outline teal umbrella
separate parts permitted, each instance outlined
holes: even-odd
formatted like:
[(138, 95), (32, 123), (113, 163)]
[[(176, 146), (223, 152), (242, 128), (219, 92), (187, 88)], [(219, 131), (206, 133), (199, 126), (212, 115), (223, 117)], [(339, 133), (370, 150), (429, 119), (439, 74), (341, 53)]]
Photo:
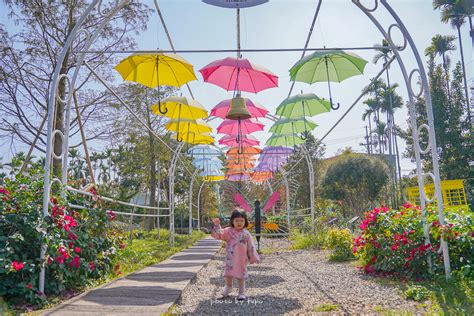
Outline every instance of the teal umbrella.
[(282, 118), (275, 122), (273, 126), (271, 127), (269, 131), (275, 134), (296, 134), (309, 131), (307, 130), (312, 130), (318, 126), (316, 123), (310, 120), (303, 117), (298, 117), (296, 118)]
[(282, 101), (278, 107), (277, 106), (276, 114), (287, 118), (292, 118), (301, 117), (312, 116), (330, 111), (330, 102), (324, 99), (319, 98), (319, 97), (312, 93), (308, 93), (306, 94), (301, 94), (290, 97)]
[(359, 56), (353, 53), (345, 52), (342, 50), (333, 50), (329, 51), (316, 51), (312, 54), (305, 57), (298, 61), (290, 70), (290, 80), (304, 82), (311, 84), (317, 82), (323, 82), (327, 80), (330, 97), (330, 104), (332, 109), (336, 109), (340, 106), (333, 107), (330, 82), (340, 82), (350, 77), (362, 74), (367, 63), (368, 62)]
[(267, 140), (266, 145), (269, 146), (278, 146), (289, 147), (293, 147), (297, 145), (302, 144), (306, 141), (300, 137), (296, 136), (293, 134), (274, 134)]

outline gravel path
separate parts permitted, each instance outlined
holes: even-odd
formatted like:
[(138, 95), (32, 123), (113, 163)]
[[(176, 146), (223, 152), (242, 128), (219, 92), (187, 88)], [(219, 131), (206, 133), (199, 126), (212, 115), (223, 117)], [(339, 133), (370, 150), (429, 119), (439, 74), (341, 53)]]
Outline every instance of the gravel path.
[(417, 303), (405, 300), (398, 289), (385, 285), (381, 285), (371, 278), (356, 270), (351, 263), (331, 263), (326, 260), (327, 253), (320, 251), (286, 251), (262, 255), (263, 262), (259, 265), (249, 265), (249, 279), (247, 283), (247, 291), (248, 301), (236, 302), (237, 284), (234, 282), (234, 290), (230, 298), (224, 299), (220, 298), (220, 292), (224, 283), (222, 275), (224, 255), (222, 250), (199, 272), (197, 276), (183, 292), (179, 301), (172, 310), (172, 314), (199, 315), (220, 315), (229, 314), (252, 315), (272, 315), (317, 314), (316, 310), (324, 305), (331, 306), (326, 314), (376, 314), (380, 312), (422, 314), (426, 311)]

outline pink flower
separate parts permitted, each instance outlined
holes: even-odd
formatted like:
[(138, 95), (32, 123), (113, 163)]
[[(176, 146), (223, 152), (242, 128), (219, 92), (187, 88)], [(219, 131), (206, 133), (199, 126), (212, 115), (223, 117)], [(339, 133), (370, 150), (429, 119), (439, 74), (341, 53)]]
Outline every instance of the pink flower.
[(123, 250), (124, 249), (126, 248), (126, 244), (125, 243), (121, 243), (119, 247), (119, 248)]
[(15, 269), (17, 271), (21, 270), (24, 266), (24, 263), (22, 262), (17, 262), (16, 260), (12, 262), (12, 266), (14, 270)]
[(64, 262), (64, 258), (62, 256), (58, 256), (55, 258), (55, 262), (56, 261), (61, 264), (65, 263)]
[(391, 246), (392, 251), (396, 251), (398, 249), (399, 245), (397, 244), (395, 244)]
[(77, 236), (73, 233), (68, 233), (68, 238), (71, 240), (77, 240)]
[(32, 289), (32, 284), (27, 284), (25, 287), (28, 289)]
[(81, 252), (81, 248), (79, 247), (75, 247), (75, 249), (74, 249), (76, 253), (80, 253)]
[(49, 255), (47, 260), (48, 264), (52, 264), (53, 262), (53, 260)]
[(89, 262), (89, 267), (90, 271), (94, 271), (95, 267), (94, 262), (90, 261), (92, 262)]
[(0, 187), (0, 194), (2, 194), (9, 197), (10, 195), (11, 197), (11, 193), (6, 189), (2, 187)]

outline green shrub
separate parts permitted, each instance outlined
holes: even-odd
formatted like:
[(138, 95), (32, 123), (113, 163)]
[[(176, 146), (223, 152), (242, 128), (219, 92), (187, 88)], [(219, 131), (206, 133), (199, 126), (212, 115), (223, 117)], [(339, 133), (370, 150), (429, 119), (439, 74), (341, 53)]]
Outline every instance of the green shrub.
[(427, 299), (430, 293), (425, 287), (416, 285), (412, 285), (414, 286), (411, 286), (406, 290), (404, 292), (405, 297), (408, 299), (420, 302), (421, 301), (423, 301)]
[[(68, 290), (78, 290), (88, 285), (95, 280), (104, 278), (113, 271), (115, 261), (124, 246), (121, 233), (114, 228), (113, 221), (116, 215), (111, 211), (107, 212), (94, 208), (96, 201), (91, 198), (68, 196), (67, 200), (51, 197), (50, 215), (43, 219), (42, 212), (43, 184), (43, 172), (40, 166), (30, 168), (28, 175), (17, 175), (12, 179), (5, 178), (0, 190), (0, 294), (11, 303), (41, 305), (44, 301), (45, 295), (56, 295)], [(39, 270), (43, 264), (46, 268), (45, 294), (38, 291)], [(68, 203), (87, 206), (88, 210), (74, 210), (68, 207)], [(46, 255), (44, 260), (39, 259), (40, 248), (43, 241), (46, 246)]]
[(378, 272), (377, 273), (401, 275), (410, 277), (425, 278), (431, 276), (427, 258), (431, 258), (432, 266), (432, 273), (444, 274), (443, 257), (439, 251), (440, 245), (440, 237), (444, 236), (448, 243), (452, 271), (462, 271), (464, 275), (470, 277), (473, 273), (470, 268), (474, 262), (474, 235), (473, 214), (462, 210), (445, 210), (446, 225), (439, 225), (437, 209), (427, 207), (426, 214), (430, 241), (426, 244), (423, 233), (422, 212), (419, 207), (407, 203), (399, 210), (391, 210), (385, 207), (378, 208), (366, 213), (366, 217), (360, 225), (361, 233), (353, 242), (353, 252), (362, 260), (364, 269), (368, 273)]
[(352, 252), (352, 235), (348, 229), (337, 229), (335, 228), (328, 231), (327, 243), (327, 247), (331, 250), (330, 259), (336, 261), (345, 261), (350, 260), (355, 258)]

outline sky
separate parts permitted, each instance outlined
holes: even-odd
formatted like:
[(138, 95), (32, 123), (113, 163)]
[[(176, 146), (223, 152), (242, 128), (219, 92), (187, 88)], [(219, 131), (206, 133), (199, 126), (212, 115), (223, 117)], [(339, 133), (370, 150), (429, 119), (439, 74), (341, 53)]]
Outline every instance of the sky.
[[(176, 50), (205, 50), (236, 49), (236, 10), (216, 7), (197, 0), (160, 0), (159, 4)], [(241, 49), (303, 48), (306, 41), (316, 7), (317, 0), (270, 0), (267, 4), (241, 10)], [(324, 0), (308, 47), (366, 47), (382, 42), (382, 36), (369, 19), (350, 0)], [(437, 34), (458, 36), (456, 30), (440, 22), (439, 11), (433, 11), (431, 0), (394, 0), (389, 2), (409, 31), (424, 62), (424, 49), (430, 45), (431, 38)], [(256, 94), (242, 93), (247, 97), (261, 104), (274, 114), (277, 107), (288, 95), (291, 84), (288, 71), (301, 58), (301, 52), (260, 52), (256, 53), (243, 53), (243, 57), (263, 66), (279, 76), (279, 86)], [(381, 64), (374, 65), (371, 61), (376, 52), (372, 50), (353, 50), (368, 62), (363, 75), (332, 84), (333, 100), (341, 104), (341, 109), (312, 117), (319, 126), (312, 132), (318, 139), (327, 132), (359, 95), (361, 91), (382, 68)], [(366, 123), (360, 119), (366, 107), (362, 99), (326, 139), (326, 157), (334, 156), (340, 148), (351, 147), (356, 151), (365, 152), (365, 148), (359, 144), (364, 141)], [(236, 55), (233, 53), (180, 53), (194, 67), (198, 80), (189, 83), (195, 98), (209, 110), (222, 100), (232, 98), (232, 92), (204, 82), (198, 70), (214, 60)], [(171, 49), (156, 13), (152, 13), (147, 30), (136, 37), (139, 50)], [(328, 98), (327, 84), (323, 83), (308, 84), (296, 83), (291, 95), (299, 93), (314, 93), (320, 97)], [(473, 77), (473, 60), (471, 40), (467, 24), (462, 30), (468, 79)], [(394, 63), (390, 69), (391, 82), (400, 84), (399, 93), (407, 101), (406, 88), (398, 65)], [(382, 5), (374, 14), (386, 30), (394, 21)], [(416, 62), (410, 49), (406, 49), (401, 55), (409, 73), (416, 66)], [(407, 126), (407, 108), (396, 111), (395, 122), (403, 128)], [(272, 124), (271, 120), (263, 119), (266, 131), (253, 134), (263, 142), (270, 136), (268, 130)], [(7, 19), (3, 1), (0, 5), (0, 23), (7, 25), (7, 29), (15, 27)], [(402, 173), (406, 174), (416, 166), (407, 159), (402, 159)], [(396, 43), (402, 44), (402, 35), (395, 29), (392, 36)], [(1, 146), (4, 162), (10, 154), (9, 146)], [(458, 50), (450, 54), (453, 64), (460, 59)], [(222, 120), (216, 119), (209, 123), (215, 128)], [(185, 96), (190, 96), (184, 85), (180, 92)], [(16, 150), (28, 150), (17, 143)], [(402, 153), (405, 147), (403, 141), (399, 140)], [(361, 1), (371, 7), (374, 1)], [(146, 0), (146, 4), (153, 8), (153, 1)], [(98, 148), (100, 144), (92, 144), (92, 148)], [(121, 79), (117, 74), (116, 83)]]

